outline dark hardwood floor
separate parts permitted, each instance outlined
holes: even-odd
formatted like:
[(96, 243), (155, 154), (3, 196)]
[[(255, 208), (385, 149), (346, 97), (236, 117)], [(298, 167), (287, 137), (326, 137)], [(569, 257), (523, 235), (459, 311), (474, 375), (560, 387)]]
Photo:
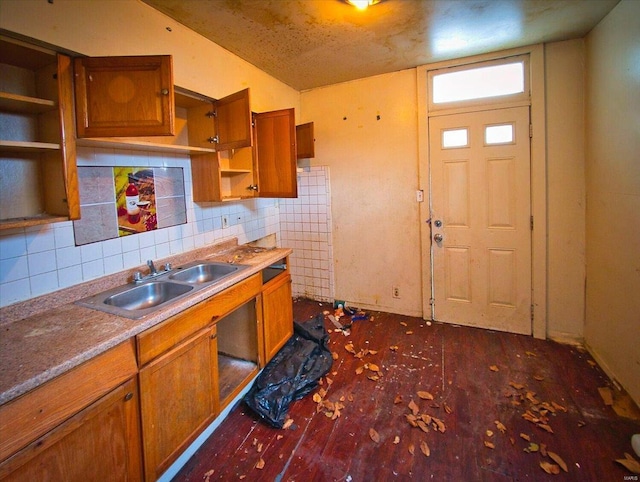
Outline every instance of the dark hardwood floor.
[[(397, 480), (476, 481), (547, 480), (614, 481), (639, 479), (614, 461), (633, 451), (629, 440), (634, 433), (640, 433), (640, 421), (617, 415), (611, 406), (606, 405), (597, 388), (614, 386), (585, 350), (578, 348), (524, 336), (436, 323), (430, 325), (418, 318), (372, 312), (373, 321), (355, 321), (348, 337), (336, 330), (330, 334), (330, 348), (335, 354), (332, 370), (319, 388), (326, 390), (318, 405), (311, 394), (292, 405), (289, 415), (293, 422), (288, 429), (274, 429), (259, 420), (240, 403), (173, 480), (180, 481), (225, 480), (270, 481), (380, 481)], [(310, 300), (297, 300), (294, 304), (294, 318), (301, 322), (333, 307)], [(560, 471), (557, 475), (548, 475), (541, 465)], [(334, 327), (325, 317), (325, 326), (331, 331)], [(351, 343), (355, 355), (344, 347)], [(567, 473), (560, 467), (564, 461)]]

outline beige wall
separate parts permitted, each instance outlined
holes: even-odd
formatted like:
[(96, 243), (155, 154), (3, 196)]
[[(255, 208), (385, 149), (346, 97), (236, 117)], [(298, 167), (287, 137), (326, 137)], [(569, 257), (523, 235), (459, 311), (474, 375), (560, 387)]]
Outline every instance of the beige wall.
[(69, 0), (56, 0), (52, 3), (42, 0), (1, 0), (0, 5), (0, 28), (14, 32), (82, 54), (92, 56), (113, 55), (140, 55), (173, 54), (175, 84), (179, 86), (217, 99), (250, 86), (252, 109), (257, 112), (293, 107), (299, 112), (299, 93), (231, 53), (172, 20), (143, 3), (136, 0), (83, 1)]
[[(317, 154), (312, 164), (329, 166), (332, 196), (333, 242), (335, 277), (335, 297), (361, 307), (421, 316), (420, 244), (418, 206), (415, 192), (418, 187), (416, 71), (413, 69), (302, 92), (302, 121), (314, 121)], [(392, 286), (400, 288), (400, 299), (392, 298)]]
[(548, 290), (547, 335), (552, 338), (568, 341), (582, 341), (584, 321), (585, 251), (585, 209), (584, 94), (585, 84), (584, 39), (545, 44), (546, 133), (547, 137), (548, 255)]
[(587, 243), (587, 281), (585, 339), (591, 350), (602, 365), (623, 385), (636, 401), (640, 402), (640, 269), (640, 1), (624, 0), (587, 36), (587, 110), (586, 147), (587, 211), (586, 235)]

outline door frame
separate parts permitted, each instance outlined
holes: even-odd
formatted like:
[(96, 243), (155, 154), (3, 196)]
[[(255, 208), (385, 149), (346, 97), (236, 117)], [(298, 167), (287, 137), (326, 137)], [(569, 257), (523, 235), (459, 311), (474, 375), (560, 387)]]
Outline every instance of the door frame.
[[(532, 130), (531, 145), (531, 212), (533, 217), (532, 246), (532, 333), (535, 338), (545, 339), (547, 332), (547, 258), (546, 145), (544, 62), (544, 45), (538, 44), (530, 46), (487, 54), (424, 65), (417, 68), (418, 124), (419, 189), (428, 194), (430, 193), (430, 167), (428, 133), (429, 108), (428, 71), (525, 54), (529, 54), (530, 78), (530, 110)], [(431, 248), (431, 227), (426, 221), (431, 219), (430, 194), (427, 201), (420, 204), (420, 221), (423, 319), (432, 318), (431, 298), (433, 291)], [(485, 110), (515, 105), (511, 103), (506, 105), (495, 104), (479, 107), (474, 110)], [(464, 111), (451, 109), (445, 112), (450, 114)]]

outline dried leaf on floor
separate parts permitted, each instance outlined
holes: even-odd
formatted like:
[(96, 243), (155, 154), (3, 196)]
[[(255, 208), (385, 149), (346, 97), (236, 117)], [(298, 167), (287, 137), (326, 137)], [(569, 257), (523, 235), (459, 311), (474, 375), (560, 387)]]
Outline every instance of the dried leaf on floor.
[(394, 404), (397, 404), (402, 403), (403, 399), (401, 395), (398, 394), (394, 399)]
[(294, 421), (293, 419), (289, 418), (284, 422), (283, 427), (283, 429), (287, 429), (291, 427)]
[(405, 332), (406, 335), (410, 335), (414, 333), (413, 332), (412, 330), (409, 330)]
[(398, 444), (400, 441), (400, 437), (396, 435), (394, 438), (394, 439), (393, 443), (396, 444)]
[(261, 457), (258, 461), (255, 466), (256, 469), (263, 469), (265, 465), (265, 462), (263, 458)]
[(495, 446), (492, 442), (486, 441), (484, 441), (484, 446), (488, 448), (493, 449), (495, 448)]
[(530, 441), (531, 440), (530, 436), (524, 433), (520, 433), (520, 437), (527, 441)]
[(451, 414), (452, 412), (452, 410), (448, 404), (444, 403), (443, 402), (443, 407), (445, 411), (447, 414)]
[(418, 426), (423, 432), (428, 433), (430, 430), (428, 426), (422, 419), (418, 419), (416, 423), (417, 423)]
[(405, 327), (406, 327), (409, 325), (405, 322), (400, 322), (400, 326), (401, 325)]
[(564, 406), (560, 405), (555, 402), (552, 401), (551, 403), (554, 408), (559, 411), (567, 412), (567, 410)]
[(560, 468), (558, 465), (552, 464), (546, 461), (540, 461), (540, 466), (546, 473), (551, 474), (559, 474), (560, 472)]
[(530, 351), (526, 351), (525, 354), (528, 356), (537, 357), (536, 353)]
[(635, 474), (640, 474), (640, 463), (633, 457), (629, 453), (625, 453), (625, 459), (616, 459), (616, 462), (624, 466), (628, 470)]
[(367, 378), (373, 381), (377, 381), (381, 378), (377, 375), (369, 375)]
[(412, 443), (408, 445), (408, 450), (411, 455), (414, 455), (415, 451), (415, 447), (413, 443)]
[(257, 451), (258, 453), (262, 452), (263, 446), (262, 442), (261, 444), (260, 442), (257, 446)]
[(337, 352), (332, 352), (332, 356), (333, 360), (338, 360), (339, 356)]
[(312, 398), (315, 403), (320, 403), (322, 402), (322, 398), (319, 393), (314, 393), (313, 397)]
[(380, 372), (380, 368), (376, 364), (372, 363), (369, 363), (367, 367), (370, 371), (376, 372)]
[(486, 430), (486, 432), (485, 432), (488, 437), (492, 437), (494, 434), (495, 433), (491, 430)]
[(536, 375), (533, 376), (534, 379), (538, 381), (542, 381), (544, 380), (544, 376), (536, 374)]
[(376, 350), (368, 350), (369, 354), (374, 355), (378, 353), (378, 351)]
[(364, 371), (364, 366), (359, 366), (361, 367), (356, 368), (355, 373), (358, 375), (362, 374)]
[(369, 430), (369, 436), (373, 442), (378, 443), (380, 442), (380, 437), (378, 433), (375, 429), (371, 428)]
[(599, 387), (598, 390), (602, 399), (603, 399), (604, 404), (608, 406), (612, 406), (613, 404), (613, 394), (610, 388), (608, 387)]
[(430, 455), (430, 449), (428, 445), (425, 441), (422, 441), (420, 445), (420, 449), (423, 454), (427, 457), (431, 456)]
[(515, 382), (511, 381), (510, 380), (509, 385), (517, 390), (521, 390), (522, 389), (526, 386), (525, 385)]
[(568, 472), (568, 468), (566, 464), (562, 458), (557, 454), (553, 452), (549, 451), (547, 453), (550, 458), (559, 466), (566, 472)]
[(524, 449), (525, 452), (530, 453), (534, 453), (539, 451), (539, 445), (533, 442), (530, 442), (528, 446)]
[(417, 393), (418, 397), (424, 400), (433, 400), (434, 398), (432, 394), (430, 392), (426, 391), (418, 391)]
[(498, 430), (502, 433), (506, 433), (506, 426), (499, 421), (497, 420), (494, 422)]
[(391, 347), (390, 345), (390, 350), (393, 351), (397, 351), (399, 347), (396, 345), (392, 345)]
[(495, 372), (499, 371), (499, 369), (497, 365), (492, 365), (488, 368), (492, 371)]
[(210, 478), (213, 474), (215, 472), (214, 469), (212, 469), (204, 473), (203, 478), (204, 478), (204, 482), (209, 482), (210, 480)]
[(417, 427), (417, 420), (418, 420), (416, 416), (412, 414), (406, 414), (405, 417), (407, 421), (411, 426), (416, 427)]
[(344, 346), (344, 347), (347, 352), (354, 354), (356, 354), (356, 352), (352, 343), (350, 342)]
[(551, 427), (547, 424), (542, 423), (538, 423), (537, 426), (550, 433), (554, 433)]
[(413, 400), (411, 400), (408, 405), (409, 411), (410, 409), (413, 414), (413, 415), (417, 415), (419, 412), (419, 408), (415, 403)]
[(439, 431), (443, 433), (446, 431), (446, 427), (444, 423), (440, 419), (433, 417), (432, 416), (433, 423), (435, 428)]
[(542, 443), (540, 445), (540, 452), (542, 456), (547, 456), (546, 444)]

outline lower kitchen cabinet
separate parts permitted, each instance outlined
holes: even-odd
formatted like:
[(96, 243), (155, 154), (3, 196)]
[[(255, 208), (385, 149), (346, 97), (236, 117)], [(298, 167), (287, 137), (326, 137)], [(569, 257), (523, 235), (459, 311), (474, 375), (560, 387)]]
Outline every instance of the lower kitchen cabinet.
[(177, 458), (192, 441), (206, 428), (219, 412), (216, 326), (210, 326), (198, 332), (140, 369), (139, 376), (141, 392), (141, 411), (146, 481), (156, 480)]
[(293, 311), (291, 281), (291, 277), (288, 271), (284, 271), (264, 284), (262, 295), (264, 325), (264, 335), (265, 363), (272, 359), (275, 355), (293, 334)]
[(0, 481), (28, 481), (45, 480), (70, 482), (105, 481), (142, 481), (142, 459), (140, 437), (139, 403), (137, 381), (133, 378), (108, 393), (89, 406), (22, 449), (0, 465)]

